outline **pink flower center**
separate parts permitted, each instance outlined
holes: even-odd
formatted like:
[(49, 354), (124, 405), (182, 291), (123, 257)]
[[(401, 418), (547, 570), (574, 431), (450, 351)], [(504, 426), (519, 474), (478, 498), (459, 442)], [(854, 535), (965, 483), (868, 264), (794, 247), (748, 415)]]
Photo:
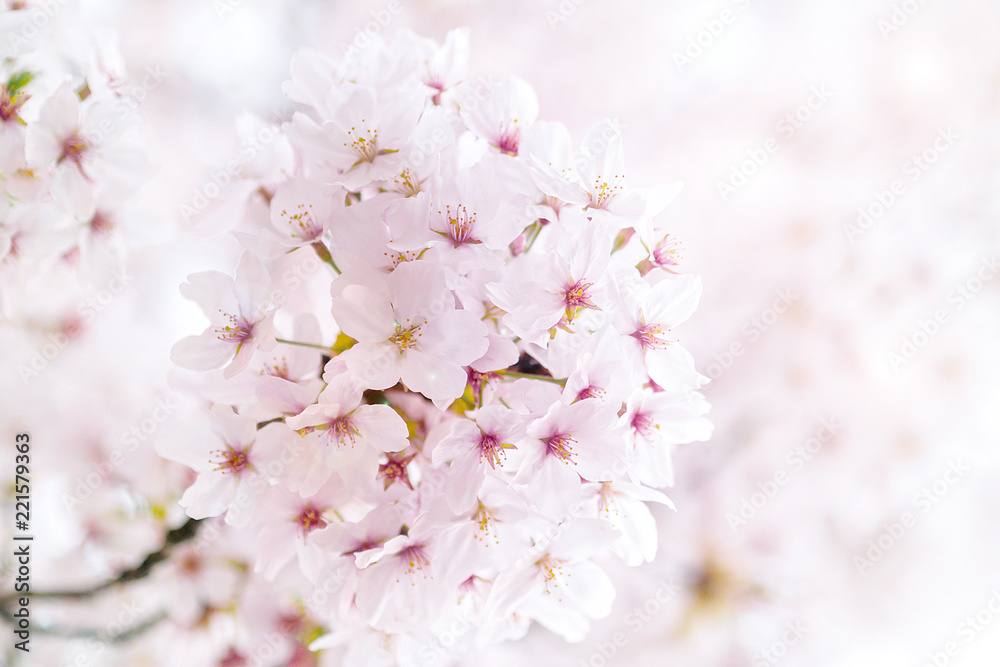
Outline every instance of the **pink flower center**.
[(0, 86), (0, 121), (7, 122), (17, 118), (20, 103), (13, 100), (6, 86)]
[(643, 325), (630, 335), (637, 340), (643, 350), (654, 349), (662, 349), (669, 345), (671, 341), (667, 340), (664, 336), (668, 330), (661, 325), (657, 324)]
[(585, 283), (580, 279), (571, 285), (566, 287), (563, 294), (566, 307), (566, 318), (568, 323), (572, 322), (574, 318), (578, 315), (580, 310), (586, 308), (597, 308), (596, 304), (592, 301), (589, 292), (589, 288), (593, 287), (593, 283)]
[(322, 511), (311, 504), (304, 507), (295, 521), (300, 524), (303, 534), (307, 534), (314, 530), (326, 527), (328, 523), (322, 516)]
[(254, 324), (242, 316), (238, 317), (224, 312), (220, 311), (230, 323), (222, 327), (216, 328), (217, 336), (220, 340), (242, 344), (251, 338), (253, 333)]
[(453, 212), (449, 204), (443, 213), (440, 209), (437, 213), (445, 218), (446, 229), (438, 233), (446, 237), (452, 244), (456, 248), (466, 245), (482, 243), (473, 237), (476, 221), (476, 213), (469, 213), (466, 206), (459, 204)]
[(429, 79), (424, 84), (437, 91), (432, 97), (432, 101), (434, 105), (441, 105), (441, 96), (446, 86), (439, 76), (435, 75), (431, 75)]
[(250, 466), (248, 451), (241, 448), (234, 448), (227, 445), (226, 450), (215, 450), (214, 454), (217, 460), (215, 471), (219, 471), (225, 474), (234, 474), (239, 475)]
[(68, 159), (75, 163), (79, 167), (81, 167), (83, 158), (89, 147), (85, 141), (77, 135), (74, 134), (64, 140), (62, 147), (62, 154), (59, 159), (59, 163), (63, 160)]
[(401, 563), (405, 563), (407, 567), (406, 574), (412, 574), (418, 571), (423, 571), (424, 568), (430, 565), (430, 560), (425, 551), (424, 545), (418, 544), (414, 544), (405, 548), (398, 553), (397, 557)]
[(542, 440), (546, 446), (546, 454), (557, 457), (564, 461), (571, 462), (572, 458), (575, 454), (572, 449), (571, 445), (576, 444), (576, 440), (566, 434), (558, 433)]
[(502, 124), (499, 132), (496, 147), (503, 153), (513, 156), (517, 156), (519, 147), (520, 129), (517, 125), (517, 121), (515, 118), (509, 128), (506, 124)]
[(667, 234), (655, 247), (652, 254), (654, 262), (661, 267), (672, 266), (677, 265), (680, 259), (678, 254), (680, 242), (671, 239)]
[(593, 385), (588, 385), (579, 391), (575, 400), (577, 401), (584, 400), (591, 398), (596, 398), (603, 397), (606, 393), (604, 389)]
[(496, 434), (481, 432), (479, 447), (481, 459), (485, 459), (493, 470), (498, 465), (502, 465), (506, 458), (505, 447)]
[(89, 228), (93, 234), (103, 236), (109, 236), (115, 227), (114, 221), (107, 215), (100, 211), (96, 211), (89, 223)]
[[(613, 185), (602, 177), (600, 177), (594, 181), (593, 189), (590, 194), (590, 206), (600, 209), (606, 209), (608, 205), (623, 190), (622, 186), (617, 184)], [(620, 183), (624, 177), (623, 175), (618, 175), (612, 178), (616, 183)]]
[(340, 445), (349, 440), (352, 446), (355, 444), (356, 438), (360, 432), (350, 419), (349, 415), (343, 415), (328, 423), (328, 444), (334, 440)]
[(287, 636), (295, 636), (305, 628), (305, 622), (301, 615), (291, 612), (280, 615), (277, 621), (277, 625), (281, 633)]
[(404, 456), (398, 453), (387, 453), (387, 462), (380, 465), (377, 477), (383, 479), (385, 491), (394, 483), (403, 483), (412, 491), (414, 488), (408, 474), (408, 465), (416, 455)]
[(219, 659), (218, 667), (244, 667), (249, 664), (248, 659), (235, 648), (230, 646), (227, 653)]
[(659, 430), (660, 427), (648, 414), (638, 410), (631, 420), (631, 427), (636, 433), (644, 437), (648, 437), (654, 433), (654, 431)]

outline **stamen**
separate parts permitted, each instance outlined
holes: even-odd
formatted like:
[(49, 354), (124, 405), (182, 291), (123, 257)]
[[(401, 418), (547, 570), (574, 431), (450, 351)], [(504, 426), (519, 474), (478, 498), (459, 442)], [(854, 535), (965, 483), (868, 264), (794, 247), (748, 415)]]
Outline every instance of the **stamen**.
[(408, 471), (408, 465), (416, 457), (415, 453), (408, 456), (404, 456), (399, 453), (387, 453), (387, 459), (386, 463), (380, 464), (377, 478), (383, 478), (385, 491), (394, 483), (404, 483), (410, 490), (414, 490), (413, 484), (409, 478)]
[(674, 341), (669, 340), (664, 337), (669, 330), (658, 324), (654, 324), (648, 325), (642, 324), (631, 336), (638, 341), (643, 351), (651, 349), (662, 349), (666, 347)]
[(631, 421), (631, 427), (635, 432), (644, 437), (650, 437), (655, 431), (660, 429), (660, 425), (651, 419), (648, 414), (638, 411), (633, 417)]
[(512, 445), (500, 442), (499, 438), (494, 434), (488, 434), (481, 431), (481, 435), (479, 445), (481, 460), (484, 458), (493, 470), (498, 465), (502, 466), (506, 459), (506, 449), (516, 448)]
[(322, 516), (322, 511), (310, 503), (304, 507), (295, 521), (300, 524), (304, 535), (306, 535), (312, 531), (317, 529), (321, 529), (327, 527), (328, 523)]
[(378, 140), (378, 130), (370, 130), (363, 126), (366, 120), (362, 119), (362, 128), (360, 131), (353, 125), (347, 133), (351, 143), (344, 142), (344, 146), (349, 148), (359, 156), (359, 162), (373, 162), (376, 156), (380, 154), (377, 146)]
[(220, 313), (230, 320), (230, 324), (216, 329), (217, 336), (220, 340), (242, 344), (251, 338), (253, 332), (254, 324), (243, 317), (238, 317), (224, 312), (220, 309)]
[(577, 465), (576, 461), (571, 460), (575, 455), (571, 446), (576, 443), (575, 439), (565, 434), (558, 433), (542, 440), (546, 446), (546, 454), (556, 456), (564, 461), (573, 463), (573, 465)]
[(220, 449), (212, 451), (213, 458), (217, 459), (214, 470), (226, 474), (234, 474), (239, 475), (250, 466), (248, 451), (241, 448), (234, 448), (228, 445), (225, 450)]
[[(397, 322), (395, 325), (395, 334), (388, 339), (401, 351), (407, 350), (413, 347), (418, 343), (421, 336), (420, 329), (424, 324), (428, 324), (426, 319), (420, 325), (412, 325), (406, 328), (401, 324)], [(406, 321), (407, 323), (411, 320), (407, 317)]]

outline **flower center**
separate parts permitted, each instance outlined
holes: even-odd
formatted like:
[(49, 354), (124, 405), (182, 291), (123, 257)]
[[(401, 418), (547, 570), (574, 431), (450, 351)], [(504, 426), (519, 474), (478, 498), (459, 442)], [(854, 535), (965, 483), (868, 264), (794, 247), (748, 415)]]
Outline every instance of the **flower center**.
[(349, 415), (343, 415), (332, 421), (328, 425), (328, 444), (335, 439), (338, 445), (343, 445), (348, 439), (352, 446), (355, 444), (356, 438), (360, 433), (358, 429), (350, 419)]
[[(413, 325), (406, 328), (401, 324), (397, 322), (395, 325), (395, 334), (388, 339), (392, 343), (401, 351), (408, 350), (416, 345), (422, 335), (420, 331), (422, 324), (427, 324), (426, 319), (421, 325)], [(409, 317), (405, 322), (410, 322)]]
[(566, 434), (558, 433), (542, 440), (546, 446), (546, 454), (558, 457), (563, 461), (577, 463), (571, 459), (575, 454), (572, 449), (571, 445), (576, 444), (576, 440)]
[(288, 368), (287, 360), (283, 358), (279, 359), (274, 359), (274, 363), (266, 366), (261, 373), (271, 376), (291, 381)]
[(476, 221), (476, 212), (470, 214), (464, 205), (458, 205), (453, 213), (448, 204), (444, 212), (439, 210), (438, 214), (444, 217), (447, 225), (446, 230), (438, 233), (446, 237), (455, 248), (465, 245), (482, 243), (473, 237)]
[(470, 518), (478, 524), (478, 532), (473, 538), (483, 543), (484, 537), (491, 536), (495, 543), (499, 543), (498, 537), (492, 527), (491, 521), (495, 521), (494, 517), (482, 502), (478, 500), (478, 507), (476, 513)]
[(115, 225), (112, 219), (101, 211), (96, 211), (89, 223), (89, 227), (92, 233), (103, 236), (109, 236), (114, 229)]
[(597, 305), (592, 301), (589, 292), (589, 288), (593, 286), (593, 283), (586, 283), (581, 280), (579, 280), (565, 288), (563, 293), (566, 310), (566, 317), (567, 323), (572, 323), (573, 319), (579, 315), (580, 310), (587, 308), (592, 308), (597, 309)]
[(402, 550), (397, 554), (397, 558), (403, 563), (407, 564), (406, 574), (412, 574), (418, 571), (421, 571), (431, 563), (426, 553), (424, 546), (419, 544), (415, 544), (407, 547)]
[(291, 236), (305, 241), (313, 241), (319, 238), (323, 232), (323, 226), (317, 222), (313, 215), (312, 208), (312, 204), (302, 204), (300, 203), (294, 213), (289, 214), (287, 210), (282, 210), (281, 215), (292, 228)]
[(79, 167), (81, 166), (84, 155), (88, 150), (89, 146), (85, 141), (76, 134), (74, 134), (64, 140), (62, 147), (62, 154), (59, 159), (60, 162), (65, 159), (69, 159)]
[(561, 568), (563, 561), (553, 558), (550, 554), (546, 554), (541, 558), (535, 564), (541, 574), (543, 575), (547, 593), (552, 593), (549, 589), (550, 585), (557, 587), (564, 575)]
[(0, 121), (6, 122), (17, 119), (20, 106), (26, 98), (23, 96), (18, 100), (13, 97), (6, 86), (0, 86)]
[(384, 485), (384, 490), (387, 490), (393, 483), (403, 483), (412, 491), (414, 488), (408, 474), (408, 465), (416, 455), (404, 456), (399, 453), (393, 453), (387, 453), (387, 459), (386, 463), (380, 464), (377, 477), (383, 479)]
[(254, 324), (242, 316), (238, 317), (224, 312), (220, 310), (220, 312), (228, 319), (230, 323), (222, 327), (216, 328), (217, 336), (220, 340), (242, 344), (252, 337)]
[(218, 667), (246, 667), (249, 663), (248, 659), (234, 647), (229, 647), (227, 653), (219, 659)]
[(509, 127), (505, 123), (501, 124), (496, 145), (502, 153), (513, 156), (517, 156), (518, 152), (520, 135), (520, 129), (517, 125), (517, 119), (514, 119)]
[(304, 535), (309, 533), (314, 530), (324, 528), (329, 524), (322, 516), (322, 511), (314, 506), (310, 504), (304, 507), (298, 517), (296, 518), (296, 522), (300, 524)]
[(416, 196), (421, 190), (421, 183), (416, 173), (411, 168), (407, 167), (393, 180), (396, 185), (396, 191), (407, 197)]
[(387, 250), (382, 254), (390, 261), (392, 269), (396, 268), (401, 264), (405, 262), (414, 261), (419, 258), (422, 250), (394, 251)]
[(607, 206), (623, 189), (619, 184), (623, 179), (624, 175), (617, 175), (612, 179), (615, 183), (613, 186), (609, 181), (599, 177), (595, 180), (593, 188), (590, 194), (590, 206), (604, 210)]
[[(353, 125), (348, 132), (349, 143), (345, 142), (344, 146), (349, 148), (359, 156), (358, 163), (363, 162), (373, 162), (375, 158), (379, 153), (377, 146), (378, 130), (368, 130), (364, 125), (360, 131)], [(365, 121), (361, 120), (363, 125)]]
[(667, 235), (656, 245), (652, 253), (654, 262), (661, 267), (677, 265), (681, 258), (678, 254), (680, 242), (672, 239)]
[(649, 437), (656, 431), (661, 427), (646, 413), (639, 411), (632, 417), (631, 426), (636, 433), (644, 437)]
[(485, 459), (493, 470), (498, 465), (502, 465), (506, 459), (506, 454), (505, 449), (514, 447), (511, 445), (506, 445), (494, 434), (489, 434), (481, 431), (481, 435), (479, 445), (481, 459)]
[(668, 330), (661, 325), (657, 324), (642, 325), (630, 335), (637, 340), (643, 350), (654, 349), (662, 349), (669, 345), (672, 341), (667, 340), (664, 336)]
[(588, 385), (579, 391), (575, 400), (578, 401), (585, 400), (591, 398), (602, 398), (606, 393), (604, 389), (593, 385)]
[(219, 471), (226, 475), (230, 473), (238, 475), (251, 466), (250, 463), (247, 450), (240, 448), (234, 448), (227, 445), (226, 450), (215, 450), (214, 454), (217, 459), (215, 471)]

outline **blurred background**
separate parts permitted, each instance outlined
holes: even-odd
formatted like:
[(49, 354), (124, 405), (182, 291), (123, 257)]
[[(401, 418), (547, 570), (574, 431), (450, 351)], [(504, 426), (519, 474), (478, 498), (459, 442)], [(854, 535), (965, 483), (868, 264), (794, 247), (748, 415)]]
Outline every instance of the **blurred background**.
[[(995, 666), (1000, 655), (1000, 351), (1000, 124), (1000, 5), (988, 0), (796, 0), (503, 0), (296, 0), (173, 0), (169, 2), (111, 0), (84, 4), (87, 20), (117, 29), (130, 82), (156, 68), (163, 80), (140, 101), (155, 170), (144, 188), (145, 231), (130, 259), (140, 278), (86, 334), (114, 353), (118, 362), (97, 366), (69, 351), (52, 361), (49, 381), (24, 384), (13, 369), (43, 338), (3, 333), (13, 360), (2, 391), (24, 403), (4, 426), (11, 432), (29, 427), (38, 441), (61, 436), (51, 410), (67, 416), (95, 391), (109, 397), (102, 428), (116, 435), (141, 422), (165, 384), (169, 347), (190, 330), (196, 308), (182, 301), (176, 287), (192, 271), (232, 266), (211, 252), (206, 232), (184, 224), (176, 203), (190, 201), (212, 172), (239, 152), (235, 117), (245, 109), (275, 123), (290, 115), (280, 91), (292, 53), (306, 45), (338, 57), (367, 31), (388, 37), (405, 28), (441, 41), (451, 27), (471, 27), (473, 77), (522, 76), (537, 89), (542, 119), (566, 122), (577, 141), (596, 120), (617, 116), (624, 129), (628, 179), (637, 186), (683, 181), (686, 187), (664, 214), (666, 228), (683, 243), (681, 270), (703, 276), (704, 296), (695, 317), (674, 332), (707, 377), (715, 437), (677, 450), (675, 511), (658, 511), (662, 545), (656, 562), (633, 570), (610, 566), (619, 591), (613, 612), (580, 644), (568, 645), (541, 629), (522, 641), (470, 659), (476, 665), (541, 664), (570, 667), (682, 665)], [(157, 539), (139, 532), (128, 543), (141, 552)], [(58, 568), (38, 561), (38, 576), (58, 581)], [(168, 512), (170, 480), (162, 481), (163, 512)]]

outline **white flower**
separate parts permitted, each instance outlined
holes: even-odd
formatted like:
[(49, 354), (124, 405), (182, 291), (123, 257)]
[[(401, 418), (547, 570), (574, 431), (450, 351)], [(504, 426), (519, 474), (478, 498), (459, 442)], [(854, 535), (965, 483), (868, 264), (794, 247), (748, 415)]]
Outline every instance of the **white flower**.
[(456, 309), (454, 295), (446, 288), (442, 271), (429, 262), (421, 260), (402, 264), (386, 277), (374, 275), (364, 282), (352, 282), (344, 275), (334, 284), (333, 313), (344, 332), (359, 342), (341, 356), (350, 372), (365, 388), (386, 389), (401, 381), (409, 389), (421, 393), (429, 399), (446, 404), (462, 395), (465, 389), (467, 374), (463, 367), (481, 357), (488, 347), (487, 326), (469, 312)]
[(194, 370), (212, 370), (229, 362), (224, 373), (228, 379), (246, 368), (257, 349), (267, 350), (274, 346), (273, 327), (274, 308), (271, 303), (272, 291), (270, 276), (260, 261), (249, 252), (245, 252), (238, 265), (235, 279), (216, 271), (192, 274), (181, 288), (182, 295), (198, 304), (209, 318), (211, 324), (201, 335), (188, 337), (176, 343), (171, 352), (171, 359), (179, 365)]

